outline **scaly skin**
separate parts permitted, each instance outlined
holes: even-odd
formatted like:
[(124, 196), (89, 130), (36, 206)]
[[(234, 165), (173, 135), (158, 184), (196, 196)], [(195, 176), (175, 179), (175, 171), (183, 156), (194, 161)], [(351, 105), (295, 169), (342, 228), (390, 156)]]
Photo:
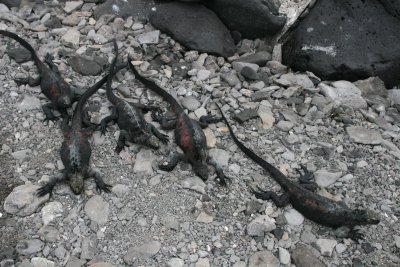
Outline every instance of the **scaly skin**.
[(39, 78), (34, 82), (30, 83), (30, 85), (40, 85), (42, 93), (52, 102), (43, 106), (43, 110), (46, 116), (46, 120), (57, 120), (58, 118), (52, 113), (51, 109), (58, 110), (63, 118), (68, 118), (67, 108), (71, 107), (73, 100), (73, 93), (70, 87), (63, 79), (60, 75), (57, 68), (51, 61), (51, 57), (48, 53), (45, 60), (49, 67), (40, 60), (32, 46), (27, 42), (14, 33), (4, 30), (0, 30), (0, 34), (4, 35), (13, 39), (17, 41), (28, 50), (30, 51), (33, 60), (39, 72)]
[[(83, 94), (77, 104), (72, 117), (71, 126), (68, 125), (68, 120), (65, 118), (62, 124), (62, 129), (64, 136), (64, 140), (61, 147), (60, 153), (62, 161), (65, 167), (64, 171), (60, 174), (53, 176), (47, 184), (38, 189), (37, 194), (39, 196), (43, 196), (51, 192), (54, 187), (58, 182), (67, 181), (71, 189), (75, 194), (79, 194), (82, 192), (84, 184), (84, 179), (90, 177), (94, 177), (96, 183), (96, 187), (99, 192), (104, 191), (109, 193), (111, 185), (105, 184), (99, 173), (90, 167), (91, 147), (88, 139), (92, 133), (92, 128), (84, 128), (88, 123), (84, 121), (84, 115), (83, 108), (88, 98), (96, 92), (109, 78), (111, 74), (104, 77)], [(111, 69), (114, 70), (118, 54), (116, 50), (116, 55), (112, 63)]]
[[(270, 191), (253, 191), (256, 197), (265, 200), (272, 199), (278, 207), (282, 207), (289, 203), (298, 211), (311, 220), (320, 224), (336, 228), (343, 226), (347, 226), (351, 229), (357, 225), (377, 224), (381, 221), (378, 216), (372, 212), (367, 210), (351, 209), (343, 202), (336, 202), (313, 192), (307, 188), (310, 183), (309, 181), (312, 177), (305, 167), (302, 167), (305, 172), (300, 181), (307, 184), (295, 183), (288, 179), (285, 175), (272, 165), (258, 156), (251, 150), (238, 140), (220, 107), (217, 105), (236, 145), (249, 157), (269, 173), (272, 177), (282, 188), (286, 192), (280, 196)], [(351, 238), (361, 238), (361, 234), (353, 232)], [(309, 176), (307, 179), (305, 176)]]
[[(168, 136), (161, 133), (155, 128), (155, 126), (147, 122), (144, 117), (143, 112), (146, 112), (150, 110), (158, 110), (158, 107), (148, 106), (130, 103), (118, 97), (114, 94), (111, 86), (113, 77), (115, 73), (113, 67), (110, 72), (110, 75), (107, 81), (107, 96), (109, 100), (113, 105), (112, 115), (105, 118), (100, 122), (101, 132), (104, 134), (106, 130), (107, 123), (111, 121), (116, 121), (120, 131), (119, 139), (115, 151), (118, 155), (126, 145), (126, 141), (145, 145), (154, 149), (158, 149), (159, 145), (154, 136), (158, 138), (162, 143), (167, 144), (168, 142)], [(114, 41), (114, 45), (116, 52), (118, 49), (117, 45)]]
[[(160, 169), (167, 171), (172, 171), (180, 160), (188, 161), (192, 166), (193, 170), (202, 180), (207, 181), (209, 174), (208, 163), (212, 164), (209, 159), (208, 155), (206, 139), (205, 135), (202, 129), (208, 126), (209, 123), (213, 123), (221, 121), (211, 116), (205, 116), (201, 117), (199, 122), (191, 119), (184, 111), (177, 101), (166, 91), (153, 82), (141, 76), (129, 60), (129, 65), (136, 78), (148, 88), (161, 96), (170, 103), (172, 112), (175, 114), (175, 117), (169, 119), (153, 113), (153, 119), (159, 122), (164, 129), (174, 129), (175, 139), (176, 144), (181, 148), (184, 153), (185, 154), (175, 153), (173, 157), (168, 164), (160, 165)], [(221, 185), (226, 185), (226, 178), (220, 167), (213, 164), (214, 166)]]

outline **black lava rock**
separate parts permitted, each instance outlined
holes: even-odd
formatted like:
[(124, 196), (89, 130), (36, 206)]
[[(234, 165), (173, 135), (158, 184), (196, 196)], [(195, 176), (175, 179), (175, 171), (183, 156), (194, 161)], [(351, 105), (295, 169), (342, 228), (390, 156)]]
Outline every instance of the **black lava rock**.
[(91, 75), (95, 76), (100, 74), (102, 71), (102, 66), (95, 61), (88, 58), (77, 55), (69, 59), (69, 63), (74, 71), (79, 73), (83, 75)]
[(17, 63), (23, 63), (28, 61), (31, 60), (31, 54), (28, 50), (23, 47), (18, 47), (16, 48), (12, 48), (7, 50), (6, 52), (10, 58), (14, 59)]
[(295, 70), (306, 71), (311, 71), (318, 76), (324, 79), (335, 80), (343, 79), (353, 81), (373, 76), (378, 76), (384, 81), (386, 86), (390, 88), (400, 83), (400, 45), (400, 21), (387, 12), (383, 5), (379, 1), (373, 0), (320, 0), (288, 38), (283, 46), (283, 63), (290, 66)]
[(210, 0), (206, 2), (207, 7), (214, 11), (229, 29), (233, 31), (235, 30), (240, 32), (244, 38), (249, 38), (251, 39), (260, 38), (277, 33), (286, 23), (286, 16), (278, 13), (279, 8), (276, 6), (275, 1), (269, 0)]
[(185, 3), (174, 2), (160, 5), (150, 14), (150, 22), (157, 28), (171, 36), (183, 45), (191, 49), (197, 50), (226, 57), (232, 56), (235, 50), (234, 42), (229, 31), (214, 13), (202, 5), (193, 3)]

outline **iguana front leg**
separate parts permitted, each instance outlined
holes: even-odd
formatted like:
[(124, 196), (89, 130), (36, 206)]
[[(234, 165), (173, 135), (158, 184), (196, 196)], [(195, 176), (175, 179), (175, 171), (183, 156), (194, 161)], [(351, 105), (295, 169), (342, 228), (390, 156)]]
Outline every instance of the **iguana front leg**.
[(110, 194), (112, 186), (105, 183), (102, 178), (100, 173), (92, 168), (89, 168), (87, 171), (85, 176), (88, 177), (93, 177), (95, 181), (96, 185), (96, 190), (100, 193), (103, 191)]
[(116, 121), (118, 118), (118, 112), (116, 107), (114, 105), (112, 108), (112, 113), (111, 115), (106, 117), (101, 120), (100, 125), (100, 129), (102, 134), (105, 134), (107, 126), (108, 123), (112, 121)]
[(164, 171), (171, 171), (176, 167), (179, 162), (185, 159), (185, 158), (184, 154), (176, 152), (175, 152), (171, 158), (169, 162), (165, 162), (165, 163), (159, 165), (159, 168)]
[(51, 194), (54, 187), (57, 183), (61, 182), (66, 180), (68, 174), (66, 170), (65, 170), (60, 173), (50, 177), (49, 182), (43, 186), (38, 189), (37, 188), (36, 195), (40, 197), (44, 196), (49, 193)]
[(203, 115), (205, 116), (201, 116), (198, 122), (201, 127), (201, 128), (205, 129), (204, 128), (208, 127), (209, 124), (220, 122), (224, 119), (220, 118), (217, 118), (213, 115)]

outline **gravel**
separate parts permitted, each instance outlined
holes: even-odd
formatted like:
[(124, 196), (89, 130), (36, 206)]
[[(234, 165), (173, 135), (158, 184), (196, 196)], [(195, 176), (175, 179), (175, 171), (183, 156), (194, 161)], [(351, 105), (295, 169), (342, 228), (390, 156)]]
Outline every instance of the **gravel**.
[[(398, 102), (399, 89), (391, 88), (386, 92), (378, 80), (351, 83), (346, 81), (321, 81), (311, 73), (295, 73), (278, 61), (269, 61), (271, 53), (256, 49), (261, 40), (243, 42), (240, 55), (225, 59), (211, 54), (186, 50), (175, 40), (146, 22), (130, 17), (123, 19), (112, 16), (93, 17), (94, 3), (73, 1), (62, 3), (7, 11), (15, 22), (3, 21), (0, 27), (17, 33), (31, 43), (41, 58), (48, 52), (53, 55), (61, 74), (72, 87), (83, 90), (99, 80), (101, 76), (93, 76), (113, 57), (111, 44), (106, 43), (115, 37), (121, 49), (120, 60), (126, 60), (128, 52), (149, 77), (175, 96), (193, 119), (206, 114), (220, 116), (213, 102), (219, 102), (230, 121), (238, 138), (295, 182), (298, 177), (297, 171), (302, 163), (315, 173), (315, 180), (321, 188), (318, 193), (336, 200), (340, 199), (353, 208), (369, 207), (381, 216), (381, 224), (359, 227), (365, 238), (358, 243), (346, 238), (341, 229), (336, 230), (313, 223), (290, 206), (279, 208), (271, 201), (259, 201), (250, 193), (249, 186), (279, 193), (283, 192), (270, 176), (241, 152), (233, 142), (224, 123), (218, 122), (205, 129), (210, 155), (223, 169), (230, 181), (227, 188), (220, 187), (210, 166), (210, 180), (203, 181), (193, 173), (190, 164), (180, 164), (171, 172), (160, 171), (156, 165), (164, 162), (175, 148), (173, 131), (165, 131), (170, 137), (170, 144), (155, 151), (132, 143), (117, 156), (114, 151), (119, 132), (116, 125), (109, 126), (104, 136), (96, 132), (91, 140), (92, 150), (91, 164), (101, 173), (105, 182), (113, 186), (110, 194), (98, 194), (92, 179), (85, 181), (84, 192), (77, 196), (64, 184), (57, 184), (52, 194), (39, 199), (34, 195), (39, 186), (63, 169), (58, 152), (63, 139), (58, 122), (43, 123), (44, 115), (40, 106), (48, 101), (38, 88), (18, 83), (14, 80), (38, 76), (32, 61), (17, 64), (5, 51), (20, 46), (7, 38), (0, 38), (0, 134), (1, 138), (0, 161), (2, 177), (0, 187), (0, 261), (2, 265), (31, 266), (87, 266), (102, 267), (134, 265), (139, 266), (291, 266), (396, 266), (400, 264), (398, 252), (400, 246), (399, 227), (399, 151)], [(165, 111), (170, 106), (135, 80), (128, 70), (121, 70), (114, 80), (127, 101), (158, 105)], [(103, 89), (88, 100), (89, 115), (96, 123), (110, 114), (108, 101)], [(84, 76), (71, 67), (68, 60), (79, 56), (92, 59), (99, 65)], [(244, 66), (258, 75), (254, 81), (242, 76)], [(374, 86), (379, 88), (379, 98), (372, 95)], [(69, 21), (58, 21), (71, 11)], [(144, 116), (151, 122), (151, 113)], [(27, 30), (28, 25), (38, 31)]]

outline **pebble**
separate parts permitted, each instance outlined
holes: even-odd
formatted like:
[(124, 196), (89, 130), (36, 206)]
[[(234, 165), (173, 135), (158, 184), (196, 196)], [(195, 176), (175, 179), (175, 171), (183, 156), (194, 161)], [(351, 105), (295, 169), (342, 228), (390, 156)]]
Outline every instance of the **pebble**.
[(290, 265), (291, 261), (291, 257), (289, 251), (281, 247), (279, 247), (279, 259), (281, 264), (286, 265)]
[(210, 263), (208, 258), (201, 258), (196, 262), (195, 267), (210, 267)]
[(134, 170), (135, 173), (141, 173), (147, 175), (151, 175), (154, 173), (152, 165), (152, 161), (153, 161), (155, 157), (153, 152), (151, 149), (147, 148), (142, 148), (137, 154), (133, 170)]
[(346, 251), (347, 247), (345, 244), (340, 243), (336, 245), (335, 249), (338, 254), (340, 254)]
[(361, 91), (353, 83), (346, 81), (337, 81), (330, 84), (333, 86), (330, 86), (324, 83), (320, 83), (318, 86), (320, 89), (322, 94), (332, 99), (334, 104), (338, 106), (342, 105), (351, 107), (356, 109), (363, 108), (367, 108), (367, 103), (361, 95)]
[(184, 97), (181, 101), (182, 106), (187, 109), (191, 111), (195, 111), (197, 109), (201, 106), (201, 104), (197, 98), (195, 96), (191, 95), (191, 96)]
[(40, 198), (36, 196), (36, 191), (40, 187), (35, 185), (29, 184), (25, 184), (15, 187), (13, 190), (6, 198), (4, 202), (4, 209), (7, 213), (14, 214), (21, 216), (26, 216), (30, 215), (35, 212), (38, 208), (40, 206), (44, 203), (49, 199), (49, 194)]
[(232, 63), (233, 70), (234, 69), (238, 72), (236, 73), (241, 73), (242, 69), (245, 67), (247, 67), (251, 69), (255, 72), (257, 72), (259, 70), (259, 66), (256, 64), (252, 63), (236, 62), (238, 61)]
[(202, 194), (206, 194), (205, 189), (206, 185), (202, 179), (196, 176), (193, 177), (190, 177), (183, 180), (182, 180), (181, 184), (183, 188), (190, 189)]
[(26, 240), (21, 240), (17, 243), (16, 248), (17, 252), (22, 255), (28, 255), (36, 253), (40, 251), (44, 248), (44, 242), (38, 239), (24, 239)]
[(319, 170), (315, 172), (314, 171), (315, 182), (321, 187), (327, 187), (334, 183), (340, 178), (342, 177), (342, 172), (330, 172), (326, 170)]
[(264, 129), (268, 129), (272, 128), (272, 127), (275, 122), (275, 118), (270, 108), (265, 106), (260, 106), (257, 112), (258, 116), (261, 118), (262, 124), (262, 128)]
[(86, 237), (82, 239), (81, 251), (81, 255), (80, 258), (83, 259), (87, 259), (89, 260), (94, 258), (96, 254), (97, 241), (97, 237), (94, 235), (89, 236), (91, 237)]
[(55, 242), (59, 236), (60, 233), (59, 232), (55, 227), (47, 225), (41, 227), (38, 232), (37, 234), (45, 241), (48, 242)]
[(32, 267), (54, 267), (56, 266), (54, 262), (49, 260), (45, 258), (39, 257), (33, 257), (31, 260)]
[(61, 203), (59, 202), (48, 202), (42, 209), (42, 221), (44, 225), (48, 225), (51, 222), (57, 217), (61, 216), (63, 211), (63, 207)]
[(311, 267), (309, 266), (316, 267), (326, 267), (326, 266), (322, 261), (318, 259), (318, 257), (315, 252), (314, 254), (315, 249), (307, 245), (300, 245), (300, 246), (293, 250), (291, 254), (292, 260), (296, 267)]
[(287, 73), (288, 69), (288, 67), (284, 65), (277, 61), (268, 61), (266, 65), (270, 70), (272, 74), (283, 74)]
[(397, 248), (400, 248), (400, 236), (396, 235), (394, 235), (394, 241)]
[(336, 240), (328, 239), (318, 239), (316, 242), (316, 243), (319, 248), (322, 255), (325, 256), (331, 257), (333, 252), (333, 250), (336, 246), (337, 245), (337, 241)]
[(140, 44), (158, 44), (159, 42), (160, 31), (158, 30), (154, 31), (148, 32), (138, 35), (137, 37), (137, 41), (138, 40)]
[(264, 215), (259, 215), (259, 216), (249, 223), (247, 227), (247, 232), (249, 236), (253, 236), (264, 237), (265, 234), (270, 232), (276, 228), (275, 221), (275, 219), (268, 217), (270, 216)]
[(258, 116), (258, 114), (256, 110), (254, 109), (246, 109), (234, 115), (233, 118), (239, 122), (240, 123), (242, 123)]
[(40, 99), (34, 96), (25, 95), (23, 99), (20, 103), (17, 104), (17, 108), (22, 111), (26, 111), (31, 110), (40, 109), (41, 107)]
[(167, 267), (183, 267), (184, 265), (184, 260), (183, 260), (179, 258), (171, 258), (166, 264)]
[(17, 160), (21, 162), (28, 160), (30, 155), (32, 152), (32, 150), (30, 149), (26, 149), (22, 150), (16, 151), (12, 153), (11, 152), (12, 157)]
[(161, 248), (161, 243), (157, 241), (152, 241), (137, 247), (130, 247), (124, 257), (124, 262), (128, 264), (132, 264), (137, 258), (146, 259), (146, 258), (150, 258), (157, 254)]
[(203, 131), (206, 137), (207, 142), (207, 146), (208, 148), (212, 148), (215, 147), (216, 143), (216, 141), (217, 141), (213, 131), (211, 129), (207, 128), (205, 129), (203, 129)]
[(284, 212), (284, 217), (285, 217), (288, 224), (291, 225), (295, 226), (300, 225), (304, 222), (304, 216), (296, 210), (294, 209), (290, 209)]
[(180, 227), (180, 225), (179, 221), (176, 217), (169, 215), (168, 215), (161, 219), (161, 223), (166, 227), (170, 229), (172, 229), (178, 231)]
[(244, 66), (241, 70), (240, 73), (243, 77), (249, 80), (258, 80), (259, 78), (259, 76), (256, 71), (252, 68), (248, 66)]
[(359, 126), (351, 126), (346, 128), (346, 131), (352, 141), (356, 143), (371, 145), (377, 145), (381, 143), (382, 143), (382, 137), (379, 132), (375, 130), (369, 129)]
[(216, 166), (223, 167), (228, 166), (230, 157), (230, 153), (227, 151), (222, 149), (214, 148), (209, 150), (209, 157), (218, 165)]
[(209, 224), (209, 223), (213, 222), (214, 219), (213, 216), (204, 211), (200, 212), (200, 213), (196, 219), (196, 221), (203, 223)]
[(116, 266), (110, 263), (106, 262), (97, 262), (88, 266), (89, 267), (116, 267)]
[(278, 259), (269, 251), (259, 251), (250, 256), (248, 264), (248, 267), (279, 267), (280, 265), (280, 263)]
[(77, 10), (82, 7), (83, 3), (83, 1), (67, 1), (66, 3), (65, 1), (64, 11), (69, 14), (70, 13), (76, 10)]
[(199, 70), (197, 73), (197, 78), (199, 81), (203, 81), (209, 79), (209, 78), (211, 74), (212, 73), (208, 70)]
[(117, 184), (113, 186), (111, 191), (118, 197), (121, 198), (126, 197), (130, 191), (129, 187), (127, 185), (121, 184)]
[(314, 85), (307, 75), (303, 74), (300, 74), (289, 73), (281, 75), (278, 79), (276, 79), (273, 81), (279, 85), (286, 87), (296, 86), (300, 86), (305, 89), (314, 88)]
[(294, 124), (292, 122), (288, 121), (279, 121), (276, 125), (277, 128), (283, 131), (287, 132), (293, 128), (294, 126)]
[(62, 36), (61, 41), (65, 46), (73, 48), (77, 48), (79, 44), (80, 40), (80, 33), (78, 30), (71, 28)]
[(109, 205), (108, 203), (104, 201), (103, 197), (99, 195), (95, 195), (88, 200), (85, 205), (84, 210), (86, 214), (90, 219), (91, 220), (95, 222), (99, 225), (103, 225), (108, 221), (109, 209)]

